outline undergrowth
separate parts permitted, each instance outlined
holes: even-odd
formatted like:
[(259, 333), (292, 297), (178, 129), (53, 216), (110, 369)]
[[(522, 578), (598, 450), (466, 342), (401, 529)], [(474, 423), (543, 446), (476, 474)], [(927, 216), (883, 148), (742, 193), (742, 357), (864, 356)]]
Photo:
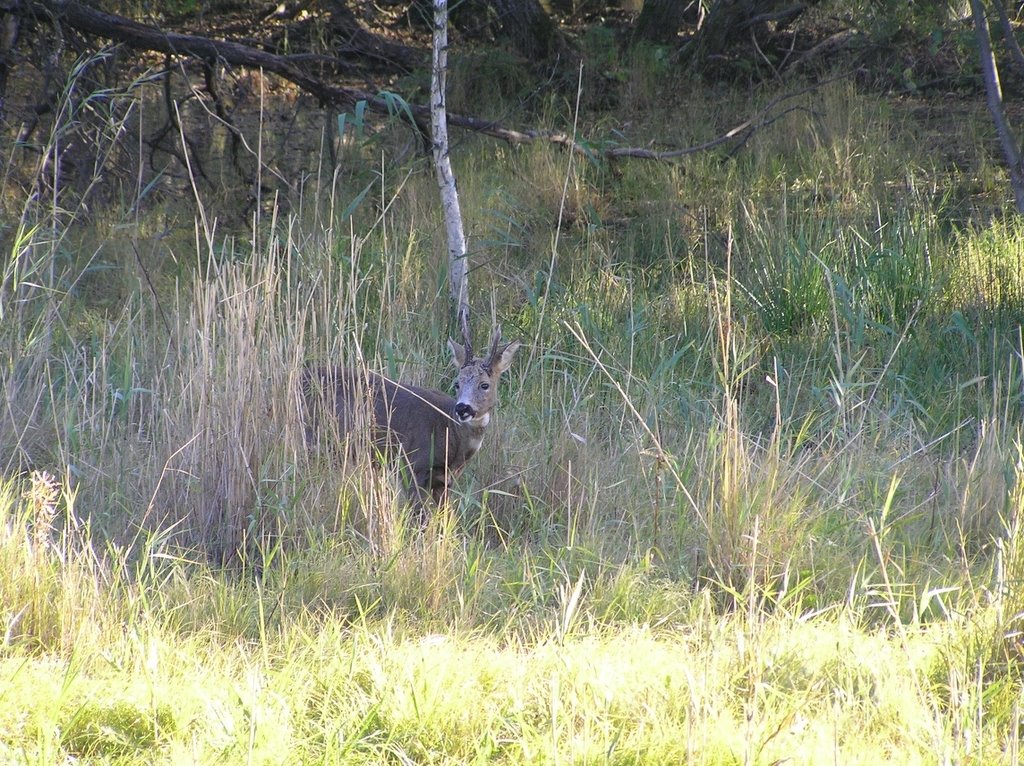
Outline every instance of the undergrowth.
[[(447, 332), (445, 250), (430, 169), (414, 158), (388, 164), (395, 131), (340, 142), (337, 169), (320, 160), (287, 211), (262, 199), (247, 226), (223, 232), (201, 179), (186, 179), (192, 198), (92, 211), (48, 187), (61, 154), (55, 137), (7, 230), (0, 296), (0, 587), (4, 637), (0, 653), (0, 756), (13, 762), (613, 762), (617, 763), (1016, 762), (1018, 755), (1022, 478), (1021, 409), (1024, 393), (1020, 224), (1000, 215), (975, 224), (955, 200), (932, 193), (945, 178), (890, 106), (834, 83), (731, 158), (698, 155), (684, 167), (632, 163), (613, 169), (539, 145), (510, 150), (470, 141), (455, 158), (472, 250), (476, 335), (493, 322), (526, 344), (506, 380), (496, 428), (449, 500), (421, 529), (403, 506), (395, 477), (362, 457), (307, 449), (299, 383), (304, 364), (321, 360), (366, 367), (412, 383), (443, 387)], [(631, 98), (643, 105), (659, 78), (638, 72)], [(741, 107), (724, 98), (712, 122), (728, 122)], [(112, 137), (135, 108), (128, 101), (107, 129)], [(179, 229), (185, 210), (197, 216), (186, 238)], [(682, 121), (694, 135), (710, 128), (695, 117)]]

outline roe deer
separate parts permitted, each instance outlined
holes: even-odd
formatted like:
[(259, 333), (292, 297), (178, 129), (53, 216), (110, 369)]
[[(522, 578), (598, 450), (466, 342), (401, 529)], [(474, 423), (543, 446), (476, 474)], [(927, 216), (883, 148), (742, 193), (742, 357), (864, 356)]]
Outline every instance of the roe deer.
[[(468, 335), (464, 328), (464, 347), (449, 338), (448, 344), (458, 372), (454, 382), (457, 399), (439, 391), (398, 383), (380, 375), (336, 367), (306, 369), (302, 386), (305, 396), (312, 399), (313, 411), (326, 412), (342, 437), (350, 434), (362, 424), (369, 424), (371, 443), (375, 450), (393, 456), (398, 452), (411, 473), (409, 487), (411, 498), (421, 509), (428, 493), (439, 503), (450, 481), (479, 449), (496, 403), (499, 377), (509, 366), (520, 342), (516, 341), (502, 346), (500, 326), (493, 335), (486, 357), (474, 357)], [(315, 439), (325, 424), (314, 421), (308, 435)]]

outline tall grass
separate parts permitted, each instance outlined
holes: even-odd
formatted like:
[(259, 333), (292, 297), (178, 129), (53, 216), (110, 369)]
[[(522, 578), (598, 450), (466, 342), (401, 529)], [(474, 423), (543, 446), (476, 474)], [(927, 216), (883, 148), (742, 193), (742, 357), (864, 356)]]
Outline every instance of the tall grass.
[[(597, 167), (540, 146), (511, 152), (469, 142), (457, 159), (473, 254), (477, 335), (491, 319), (528, 343), (509, 374), (494, 430), (448, 502), (421, 529), (407, 518), (394, 474), (340, 448), (309, 448), (299, 386), (304, 364), (326, 362), (374, 369), (416, 384), (445, 387), (445, 255), (430, 173), (419, 163), (370, 165), (391, 134), (343, 144), (338, 171), (319, 164), (286, 213), (259, 205), (248, 226), (220, 232), (220, 212), (198, 178), (185, 178), (196, 223), (139, 254), (138, 203), (91, 218), (76, 196), (20, 199), (20, 226), (7, 233), (0, 293), (0, 457), (0, 592), (2, 600), (0, 759), (16, 762), (610, 762), (622, 763), (1015, 762), (1019, 754), (1021, 519), (1021, 229), (1011, 221), (963, 227), (963, 211), (925, 191), (941, 177), (890, 107), (837, 85), (815, 97), (825, 117), (798, 112), (727, 162), (699, 156), (687, 167)], [(656, 63), (640, 61), (630, 83), (631, 104), (655, 103)], [(715, 117), (728, 125), (741, 107), (723, 98)]]

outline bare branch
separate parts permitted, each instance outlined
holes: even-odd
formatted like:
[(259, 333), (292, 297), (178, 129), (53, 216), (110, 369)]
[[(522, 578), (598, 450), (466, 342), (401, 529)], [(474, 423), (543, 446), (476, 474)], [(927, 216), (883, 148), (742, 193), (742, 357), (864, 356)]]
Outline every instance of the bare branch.
[[(166, 31), (94, 9), (73, 0), (0, 0), (0, 10), (36, 20), (50, 18), (53, 23), (59, 21), (89, 35), (112, 40), (136, 49), (158, 51), (171, 55), (189, 56), (208, 61), (220, 60), (233, 65), (258, 68), (277, 74), (315, 97), (326, 107), (349, 108), (362, 101), (374, 113), (392, 116), (393, 102), (363, 89), (332, 85), (304, 70), (299, 64), (309, 59), (304, 56), (281, 56), (238, 43)], [(588, 157), (601, 157), (611, 160), (622, 158), (668, 161), (709, 150), (730, 142), (742, 143), (755, 131), (768, 125), (780, 116), (772, 112), (781, 103), (853, 74), (847, 73), (776, 98), (750, 118), (714, 139), (690, 147), (660, 150), (647, 147), (608, 146), (597, 148), (574, 140), (572, 136), (564, 132), (538, 129), (516, 130), (497, 122), (464, 115), (447, 113), (447, 126), (479, 133), (512, 144), (534, 143), (540, 141), (559, 145)], [(415, 130), (430, 120), (430, 105), (408, 104)]]
[(659, 151), (629, 147), (619, 147), (605, 150), (602, 154), (607, 158), (629, 157), (633, 158), (666, 161), (709, 150), (731, 141), (745, 142), (753, 132), (774, 122), (782, 116), (799, 107), (788, 107), (780, 113), (775, 111), (781, 104), (831, 83), (851, 76), (854, 72), (848, 72), (843, 74), (777, 97), (772, 100), (753, 116), (715, 138), (697, 145), (673, 150)]
[(739, 26), (741, 30), (755, 25), (772, 21), (779, 21), (783, 24), (787, 24), (793, 19), (801, 14), (807, 7), (807, 3), (799, 2), (789, 6), (773, 11), (756, 14), (743, 21)]

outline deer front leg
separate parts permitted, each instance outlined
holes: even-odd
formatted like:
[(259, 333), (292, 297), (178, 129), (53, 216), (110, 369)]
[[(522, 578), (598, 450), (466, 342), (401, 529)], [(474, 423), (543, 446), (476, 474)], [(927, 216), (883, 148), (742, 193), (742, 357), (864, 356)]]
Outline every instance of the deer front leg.
[(414, 490), (418, 504), (423, 507), (429, 497), (435, 506), (439, 506), (446, 497), (449, 484), (449, 475), (444, 466), (433, 466), (433, 467), (421, 470), (417, 470), (414, 474)]
[(409, 480), (406, 484), (406, 493), (408, 501), (413, 513), (413, 517), (420, 528), (425, 527), (431, 502), (436, 502), (436, 497), (433, 493), (432, 480), (432, 472), (428, 469), (414, 468), (407, 476)]
[(449, 486), (447, 482), (440, 482), (431, 487), (431, 495), (434, 502), (439, 508), (446, 499)]
[(449, 483), (454, 474), (446, 463), (435, 464), (432, 460), (419, 463), (412, 461), (409, 465), (410, 470), (407, 476), (411, 480), (407, 486), (410, 502), (415, 509), (422, 527), (425, 523), (429, 505), (433, 505), (435, 509), (446, 499)]

